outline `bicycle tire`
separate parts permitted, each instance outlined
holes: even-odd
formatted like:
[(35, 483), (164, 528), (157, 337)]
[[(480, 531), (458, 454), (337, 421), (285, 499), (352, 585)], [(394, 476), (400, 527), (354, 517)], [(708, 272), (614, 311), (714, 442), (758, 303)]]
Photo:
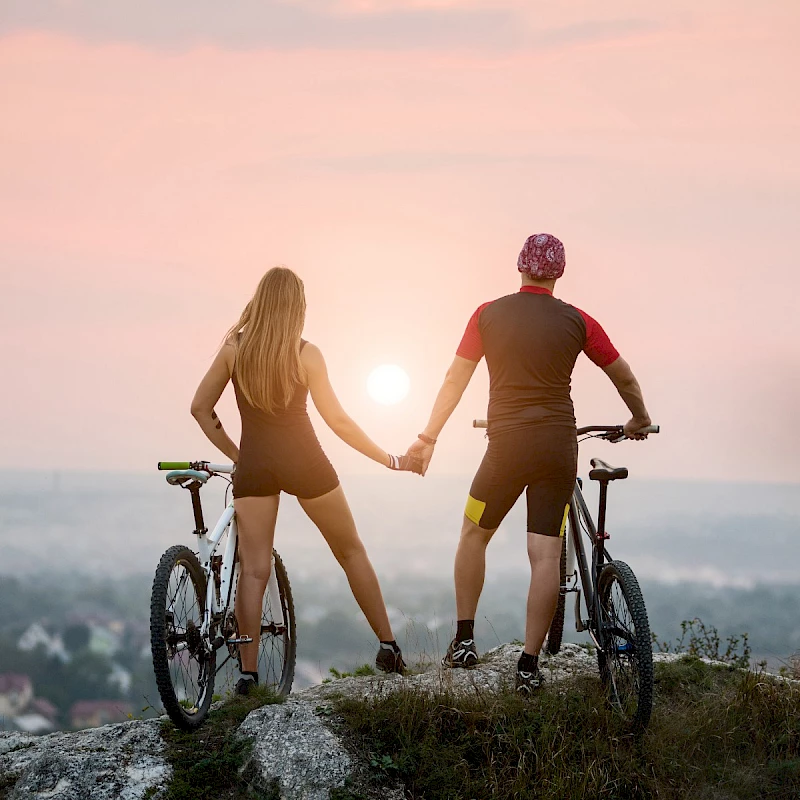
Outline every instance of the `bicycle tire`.
[(295, 612), (291, 588), (287, 571), (279, 554), (273, 550), (274, 560), (274, 577), (277, 582), (283, 624), (275, 624), (276, 616), (272, 608), (272, 600), (269, 588), (265, 591), (262, 606), (261, 633), (259, 642), (258, 663), (259, 680), (261, 684), (270, 687), (280, 696), (289, 695), (295, 674), (296, 641)]
[[(157, 687), (164, 709), (174, 724), (182, 730), (191, 731), (199, 727), (207, 717), (213, 696), (216, 653), (206, 647), (199, 634), (203, 618), (206, 594), (206, 579), (196, 555), (188, 547), (177, 545), (168, 549), (162, 557), (156, 570), (152, 588), (150, 614), (151, 651)], [(189, 597), (181, 596), (184, 586)]]
[[(548, 632), (545, 648), (545, 652), (549, 655), (556, 655), (560, 650), (562, 642), (565, 620), (566, 595), (560, 587), (556, 609), (552, 618)], [(562, 538), (562, 545), (560, 561), (560, 581), (559, 586), (564, 588), (566, 580), (567, 536), (570, 535), (567, 531)]]
[(615, 560), (605, 565), (599, 574), (597, 587), (602, 613), (607, 615), (615, 629), (623, 632), (622, 637), (612, 632), (598, 634), (604, 638), (603, 647), (598, 649), (598, 662), (601, 678), (608, 688), (611, 706), (630, 722), (632, 728), (640, 730), (647, 726), (652, 712), (653, 688), (653, 669), (652, 644), (648, 618), (640, 586), (631, 568), (624, 562)]

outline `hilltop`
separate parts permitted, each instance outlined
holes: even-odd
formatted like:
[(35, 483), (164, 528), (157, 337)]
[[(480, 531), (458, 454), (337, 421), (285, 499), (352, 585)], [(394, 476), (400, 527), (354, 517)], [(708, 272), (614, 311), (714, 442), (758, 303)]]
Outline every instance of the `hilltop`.
[(605, 705), (592, 648), (566, 644), (561, 653), (546, 660), (547, 688), (532, 700), (518, 699), (510, 688), (519, 647), (510, 643), (489, 651), (475, 671), (443, 671), (433, 664), (408, 677), (368, 675), (369, 668), (289, 696), (284, 703), (268, 696), (220, 703), (200, 732), (185, 736), (163, 720), (136, 720), (75, 733), (57, 733), (42, 737), (0, 733), (0, 798), (39, 800), (177, 798), (271, 798), (352, 800), (375, 798), (549, 798), (594, 797), (791, 798), (800, 793), (800, 682), (675, 654), (657, 654), (657, 699), (651, 727), (642, 739), (630, 735)]

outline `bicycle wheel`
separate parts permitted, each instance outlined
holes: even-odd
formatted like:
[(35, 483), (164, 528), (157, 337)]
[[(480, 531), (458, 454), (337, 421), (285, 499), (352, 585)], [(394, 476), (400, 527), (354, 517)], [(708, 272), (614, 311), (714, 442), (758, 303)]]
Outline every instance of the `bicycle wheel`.
[(176, 726), (187, 731), (195, 730), (205, 719), (212, 701), (216, 658), (215, 652), (209, 649), (200, 634), (205, 606), (206, 586), (205, 576), (195, 554), (184, 545), (176, 545), (167, 550), (162, 557), (155, 573), (151, 597), (150, 624), (152, 657), (158, 691), (165, 710)]
[[(562, 642), (565, 619), (565, 610), (566, 596), (562, 590), (559, 595), (556, 609), (553, 616), (547, 636), (545, 648), (545, 652), (550, 655), (556, 655), (560, 650)], [(562, 539), (562, 546), (560, 562), (560, 587), (564, 587), (566, 582), (567, 538), (569, 534), (567, 531)]]
[(602, 681), (607, 685), (612, 706), (637, 729), (644, 728), (648, 723), (652, 712), (653, 680), (652, 644), (647, 614), (642, 594), (634, 573), (626, 563), (614, 560), (603, 567), (598, 578), (598, 592), (602, 617), (599, 637), (604, 646), (598, 650), (598, 659)]
[(273, 550), (274, 558), (274, 569), (262, 602), (262, 613), (258, 660), (259, 679), (262, 685), (272, 687), (277, 694), (284, 696), (289, 694), (294, 679), (296, 649), (295, 614), (291, 588), (285, 567), (277, 552)]

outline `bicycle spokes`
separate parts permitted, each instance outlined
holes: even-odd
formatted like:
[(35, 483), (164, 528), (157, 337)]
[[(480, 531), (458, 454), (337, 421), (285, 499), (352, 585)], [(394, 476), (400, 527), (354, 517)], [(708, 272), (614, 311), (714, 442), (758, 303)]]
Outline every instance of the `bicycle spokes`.
[(168, 604), (164, 613), (165, 621), (165, 642), (169, 664), (169, 672), (177, 701), (187, 714), (194, 714), (200, 706), (208, 686), (208, 654), (204, 646), (201, 635), (203, 612), (197, 592), (186, 564), (178, 560), (174, 565), (169, 578), (167, 589)]
[(630, 615), (620, 584), (615, 580), (611, 585), (607, 596), (603, 600), (605, 645), (607, 677), (610, 683), (612, 704), (627, 717), (635, 714), (638, 703), (639, 689), (639, 679), (636, 658), (636, 632), (634, 623)]

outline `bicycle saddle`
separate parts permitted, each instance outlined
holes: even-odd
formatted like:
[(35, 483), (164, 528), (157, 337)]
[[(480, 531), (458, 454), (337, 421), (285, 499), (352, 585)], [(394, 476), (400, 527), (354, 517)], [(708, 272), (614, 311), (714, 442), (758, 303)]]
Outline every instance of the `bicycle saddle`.
[(166, 477), (166, 481), (171, 485), (178, 485), (182, 486), (191, 481), (197, 481), (204, 485), (209, 479), (209, 474), (205, 472), (189, 469), (187, 470), (177, 470), (169, 472)]
[(628, 477), (628, 467), (614, 467), (597, 458), (591, 458), (591, 464), (593, 468), (589, 473), (590, 480), (605, 481), (611, 481), (619, 479), (624, 479)]

